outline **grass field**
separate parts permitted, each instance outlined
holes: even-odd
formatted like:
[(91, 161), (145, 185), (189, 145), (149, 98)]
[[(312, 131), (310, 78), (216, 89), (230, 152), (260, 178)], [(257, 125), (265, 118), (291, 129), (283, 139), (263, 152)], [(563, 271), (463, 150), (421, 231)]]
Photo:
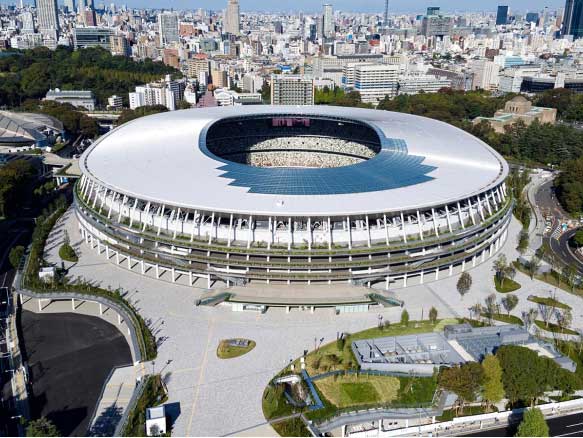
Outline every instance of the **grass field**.
[(508, 293), (516, 291), (516, 290), (520, 289), (521, 285), (517, 282), (509, 278), (504, 279), (503, 283), (501, 286), (500, 282), (496, 276), (494, 276), (494, 282), (496, 291), (500, 293)]
[(518, 317), (513, 315), (510, 315), (499, 313), (492, 315), (492, 319), (510, 324), (523, 325), (523, 321)]
[(308, 437), (311, 435), (301, 419), (296, 417), (286, 420), (271, 424), (273, 428), (280, 436), (287, 437)]
[(528, 300), (528, 301), (535, 302), (533, 303), (541, 304), (552, 307), (562, 309), (570, 309), (572, 308), (568, 305), (563, 303), (555, 299), (550, 297), (530, 296), (529, 295)]
[(578, 332), (575, 331), (570, 329), (566, 328), (561, 329), (558, 325), (553, 323), (549, 323), (547, 327), (544, 321), (540, 320), (536, 320), (535, 323), (540, 329), (555, 333), (559, 333), (571, 335), (578, 335)]
[(229, 340), (222, 340), (219, 344), (217, 351), (217, 356), (222, 359), (229, 359), (241, 356), (251, 351), (256, 345), (255, 341), (249, 340), (249, 344), (245, 347), (233, 346), (229, 345)]
[(388, 376), (371, 376), (364, 374), (358, 375), (352, 374), (346, 376), (330, 377), (318, 380), (314, 382), (319, 390), (331, 403), (340, 408), (352, 406), (372, 404), (376, 403), (383, 404), (389, 403), (397, 399), (400, 386), (399, 378)]

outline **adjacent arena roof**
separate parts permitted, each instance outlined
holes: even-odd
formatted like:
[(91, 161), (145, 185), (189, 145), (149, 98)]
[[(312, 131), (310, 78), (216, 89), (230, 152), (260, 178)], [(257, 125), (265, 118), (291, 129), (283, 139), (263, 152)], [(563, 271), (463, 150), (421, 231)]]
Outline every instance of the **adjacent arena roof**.
[[(367, 214), (431, 207), (475, 195), (495, 186), (503, 181), (508, 171), (506, 162), (485, 143), (465, 132), (442, 122), (405, 114), (363, 109), (317, 106), (306, 107), (262, 106), (244, 107), (239, 106), (175, 111), (142, 118), (123, 125), (100, 139), (85, 152), (80, 163), (82, 170), (105, 186), (120, 193), (164, 204), (211, 211), (282, 216)], [(371, 158), (355, 164), (328, 168), (256, 167), (227, 160), (212, 153), (206, 146), (206, 134), (213, 124), (231, 117), (243, 120), (247, 118), (296, 117), (331, 120), (340, 124), (353, 121), (374, 128), (380, 141), (380, 152)]]

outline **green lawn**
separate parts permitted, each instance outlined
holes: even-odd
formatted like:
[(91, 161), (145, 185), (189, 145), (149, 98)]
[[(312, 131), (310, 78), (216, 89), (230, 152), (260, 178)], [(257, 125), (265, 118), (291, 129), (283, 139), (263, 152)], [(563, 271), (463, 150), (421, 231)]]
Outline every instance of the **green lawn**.
[(264, 392), (262, 402), (262, 407), (263, 413), (266, 419), (271, 419), (290, 415), (294, 412), (294, 408), (288, 404), (283, 394), (283, 386), (280, 385), (276, 388), (268, 386)]
[(539, 304), (542, 304), (551, 307), (562, 309), (571, 309), (571, 307), (570, 306), (555, 299), (550, 297), (529, 296), (527, 299), (532, 302)]
[(498, 313), (498, 314), (493, 314), (492, 319), (510, 324), (523, 325), (523, 321), (518, 317), (517, 316)]
[[(568, 284), (564, 279), (559, 280), (559, 276), (554, 270), (551, 274), (547, 273), (543, 274), (538, 274), (533, 277), (538, 280), (546, 283), (554, 287), (560, 288), (565, 291), (579, 296), (583, 295), (583, 288), (579, 287), (573, 287)], [(526, 268), (517, 262), (513, 262), (513, 264), (516, 268), (518, 270), (525, 274), (530, 276), (530, 274)]]
[(381, 396), (372, 383), (368, 382), (364, 382), (360, 383), (341, 383), (340, 388), (341, 404), (350, 405), (373, 403), (381, 401)]
[(293, 418), (275, 423), (272, 424), (273, 429), (281, 436), (286, 437), (307, 437), (311, 436), (308, 430), (299, 416)]
[(343, 376), (332, 376), (321, 379), (314, 382), (316, 386), (321, 393), (328, 401), (337, 407), (341, 408), (359, 405), (382, 404), (387, 404), (397, 399), (400, 386), (400, 382), (397, 377), (360, 374), (361, 375), (351, 374)]
[(249, 343), (246, 347), (242, 347), (229, 345), (229, 340), (221, 340), (217, 349), (217, 356), (221, 359), (229, 359), (238, 357), (243, 355), (251, 351), (256, 345), (255, 341), (249, 340), (248, 339)]
[(555, 333), (559, 333), (571, 335), (578, 335), (578, 332), (575, 331), (567, 328), (561, 329), (558, 325), (553, 323), (545, 324), (545, 322), (541, 320), (536, 320), (535, 323), (540, 329)]
[(520, 289), (521, 285), (517, 282), (509, 278), (504, 279), (503, 283), (501, 286), (500, 282), (496, 276), (494, 276), (494, 281), (495, 287), (497, 292), (502, 293), (508, 293), (513, 292), (519, 289)]

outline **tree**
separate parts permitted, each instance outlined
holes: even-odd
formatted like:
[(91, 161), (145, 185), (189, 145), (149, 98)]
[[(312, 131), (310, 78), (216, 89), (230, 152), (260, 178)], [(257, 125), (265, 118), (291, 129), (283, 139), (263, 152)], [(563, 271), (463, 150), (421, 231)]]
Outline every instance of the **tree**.
[(456, 286), (458, 291), (462, 298), (463, 300), (464, 295), (470, 291), (472, 284), (472, 279), (471, 275), (467, 272), (463, 272), (460, 276), (459, 278)]
[(583, 246), (583, 229), (579, 229), (575, 234), (573, 240), (574, 238), (574, 241), (577, 245), (579, 247)]
[(503, 253), (494, 261), (493, 266), (494, 271), (500, 285), (500, 287), (503, 287), (504, 281), (507, 275), (508, 271), (508, 265), (506, 257)]
[(454, 393), (459, 396), (460, 406), (463, 412), (463, 406), (465, 402), (470, 402), (474, 401), (484, 379), (484, 372), (481, 364), (474, 362), (469, 362), (465, 364), (443, 369), (439, 375), (438, 380), (439, 386)]
[(515, 436), (520, 437), (549, 437), (549, 428), (540, 409), (536, 408), (532, 408), (524, 412), (523, 419), (519, 425), (517, 433)]
[(24, 255), (25, 249), (23, 246), (15, 246), (10, 250), (9, 257), (10, 264), (15, 268), (18, 268), (19, 265), (21, 260)]
[(541, 260), (538, 256), (534, 255), (528, 263), (527, 265), (527, 269), (529, 273), (531, 280), (535, 278), (534, 277), (540, 268), (541, 264)]
[(571, 310), (567, 308), (567, 309), (560, 310), (562, 309), (556, 309), (555, 314), (555, 316), (557, 323), (561, 330), (561, 332), (569, 328), (572, 322), (572, 314)]
[(410, 319), (408, 311), (405, 308), (402, 312), (400, 321), (402, 326), (407, 326), (409, 325), (409, 321)]
[(504, 396), (504, 389), (502, 381), (502, 369), (496, 356), (490, 354), (486, 356), (482, 364), (484, 372), (484, 376), (483, 397), (488, 403), (490, 405), (500, 402)]
[(429, 312), (429, 320), (434, 324), (436, 323), (438, 315), (438, 313), (437, 309), (433, 306), (432, 306)]
[(57, 437), (61, 435), (54, 424), (49, 420), (45, 417), (35, 420), (29, 422), (26, 428), (26, 437)]
[(503, 297), (501, 301), (504, 308), (507, 312), (508, 316), (510, 313), (517, 305), (519, 301), (519, 299), (516, 295), (512, 294), (508, 294)]
[(485, 301), (485, 305), (488, 316), (488, 317), (492, 323), (493, 314), (497, 313), (497, 305), (496, 294), (493, 293), (486, 297)]

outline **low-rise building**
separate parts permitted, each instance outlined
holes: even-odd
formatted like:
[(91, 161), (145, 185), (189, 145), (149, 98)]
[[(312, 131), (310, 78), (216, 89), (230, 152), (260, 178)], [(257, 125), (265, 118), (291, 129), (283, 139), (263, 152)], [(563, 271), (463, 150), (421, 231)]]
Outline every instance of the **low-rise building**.
[(517, 96), (505, 104), (505, 109), (496, 111), (493, 117), (478, 117), (473, 120), (473, 124), (476, 125), (484, 121), (488, 122), (495, 132), (501, 133), (505, 133), (505, 127), (513, 124), (520, 120), (529, 125), (536, 120), (542, 123), (549, 123), (554, 124), (556, 119), (557, 111), (555, 108), (535, 107), (529, 100), (522, 96)]
[(55, 89), (50, 89), (43, 100), (54, 101), (61, 103), (67, 103), (79, 108), (83, 108), (92, 112), (95, 108), (95, 99), (92, 91), (88, 90), (61, 90), (57, 88)]

